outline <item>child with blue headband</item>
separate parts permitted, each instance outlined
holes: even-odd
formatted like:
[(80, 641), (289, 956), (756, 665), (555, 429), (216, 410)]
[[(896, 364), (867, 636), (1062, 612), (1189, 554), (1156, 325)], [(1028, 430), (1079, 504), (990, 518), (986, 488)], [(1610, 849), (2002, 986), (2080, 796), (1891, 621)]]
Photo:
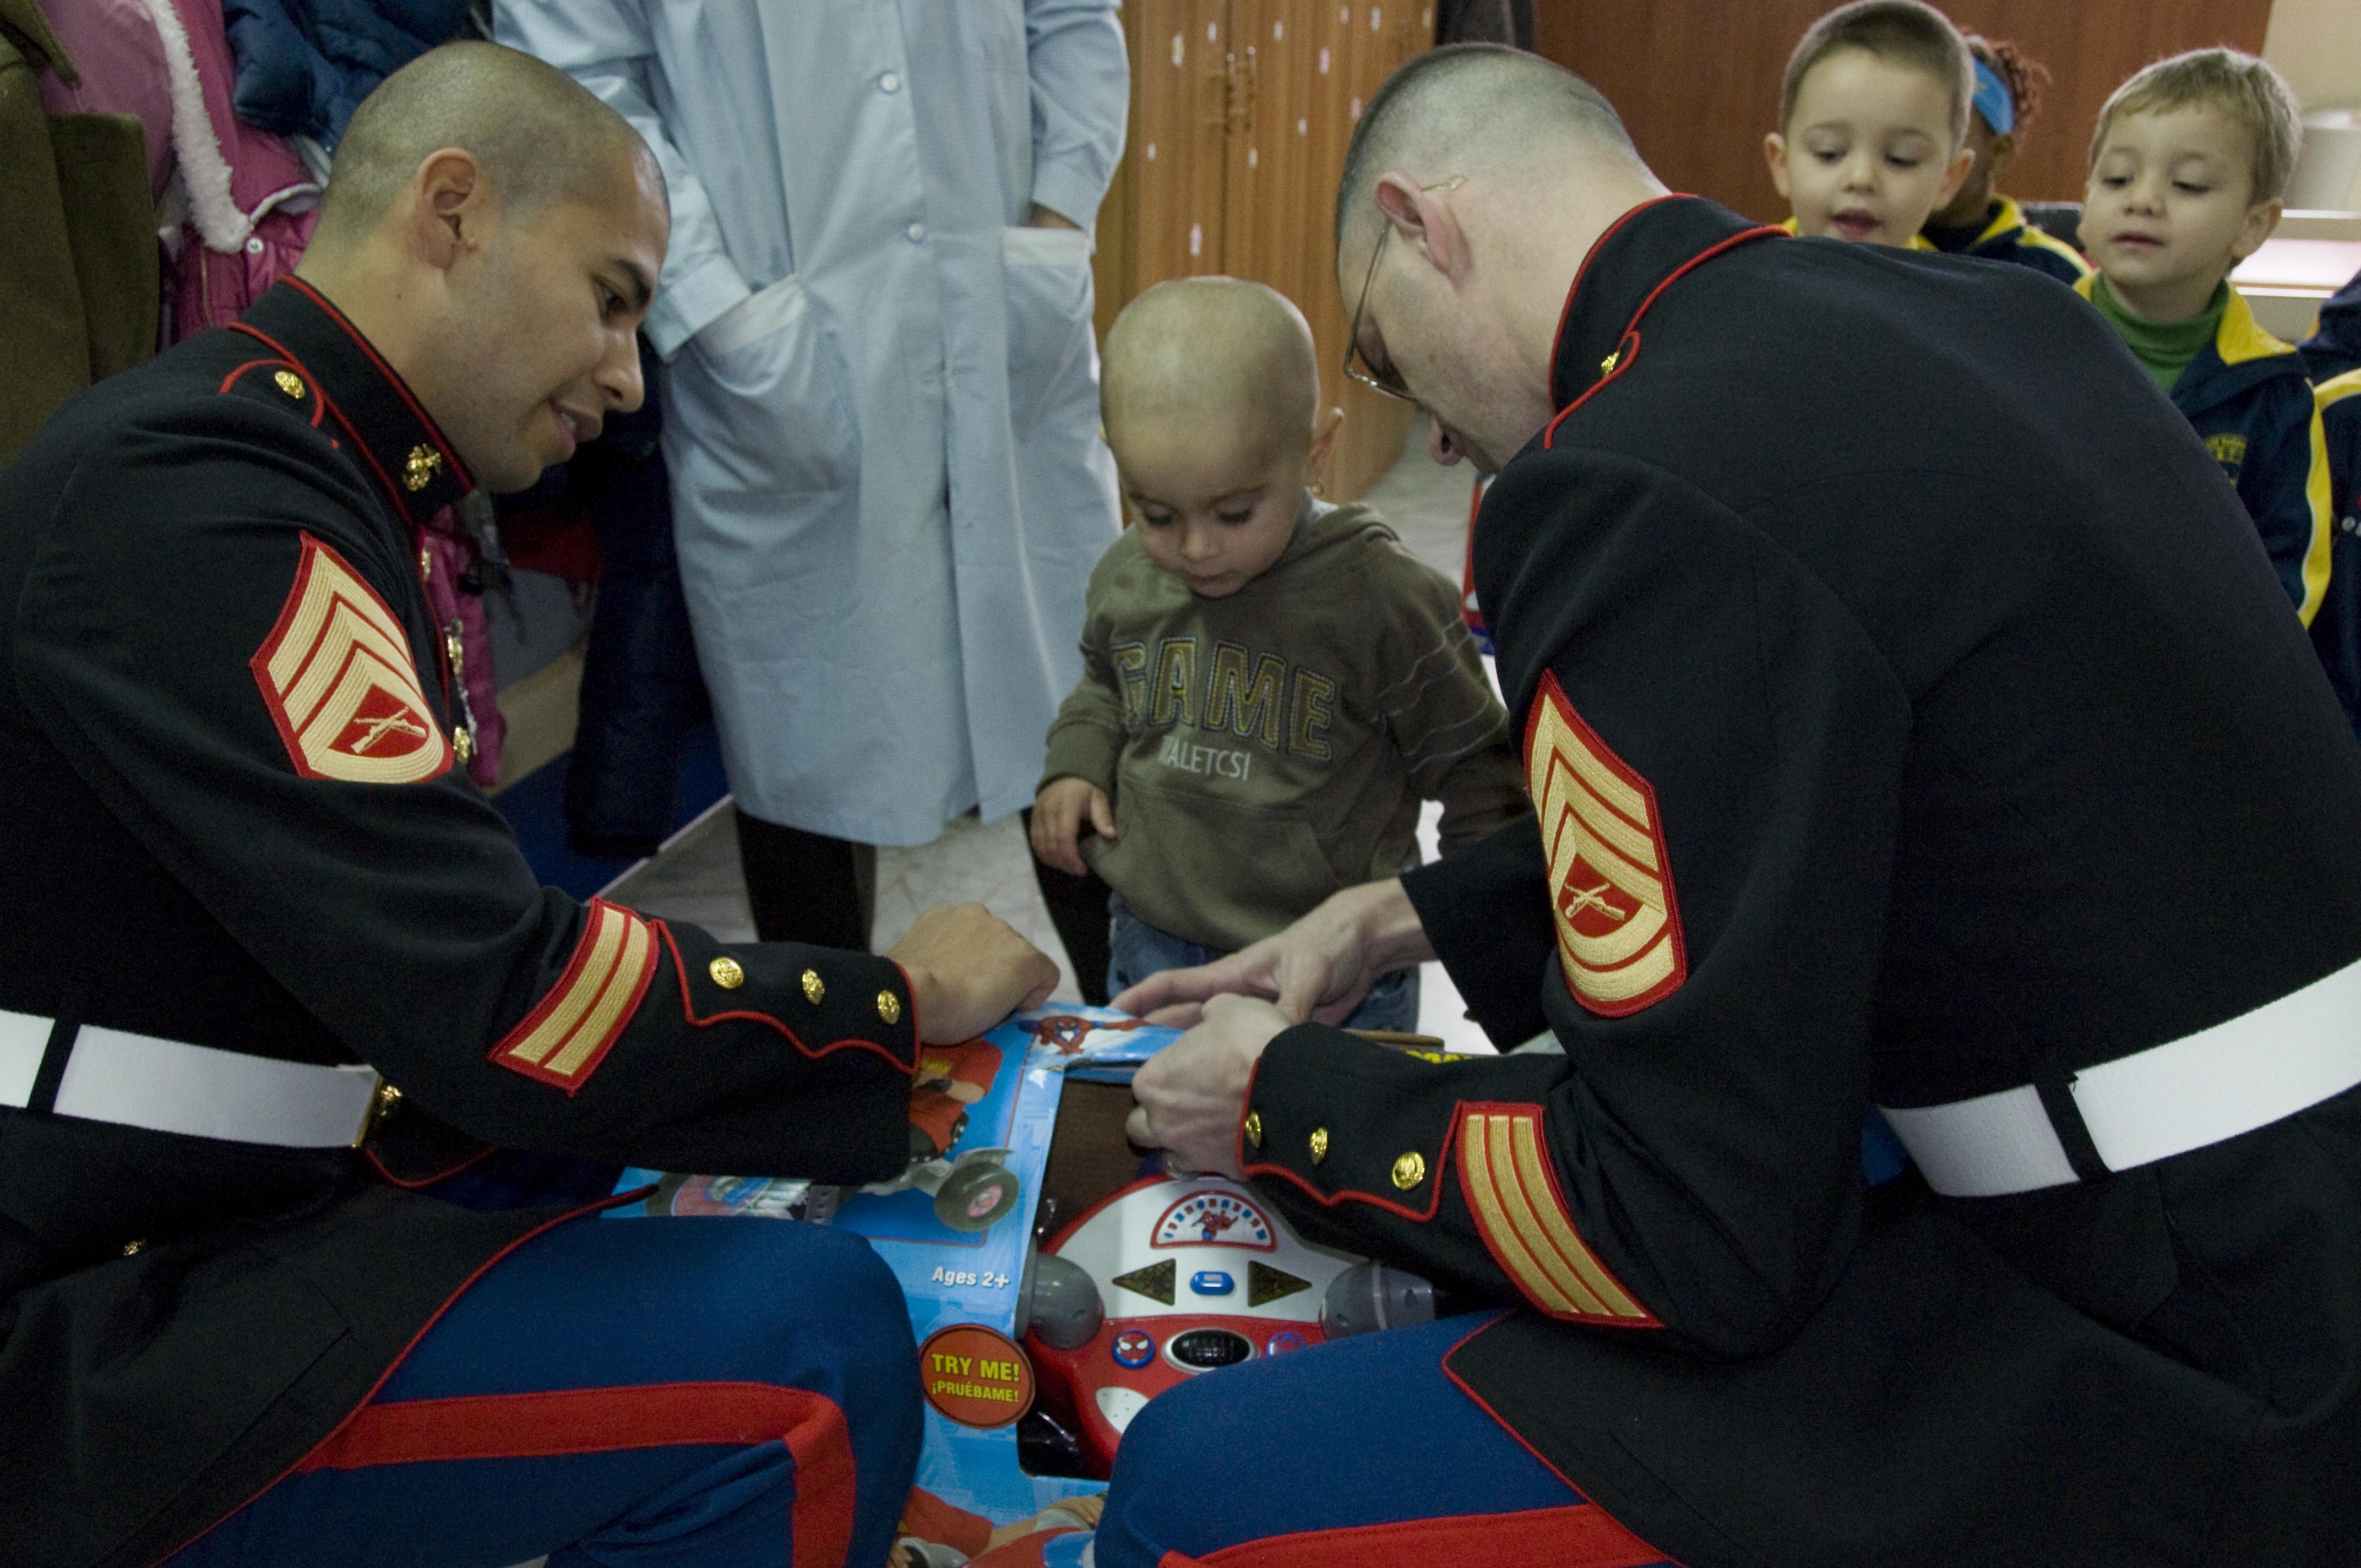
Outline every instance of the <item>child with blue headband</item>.
[(2074, 248), (2026, 222), (2016, 203), (1994, 188), (2014, 157), (2019, 131), (2036, 112), (2038, 81), (2048, 78), (2047, 71), (2010, 44), (1970, 34), (1964, 39), (1971, 55), (1973, 82), (1966, 143), (1974, 159), (1958, 195), (1927, 220), (1921, 233), (1937, 248), (1949, 253), (2014, 262), (2039, 269), (2070, 286), (2091, 272), (2089, 265)]

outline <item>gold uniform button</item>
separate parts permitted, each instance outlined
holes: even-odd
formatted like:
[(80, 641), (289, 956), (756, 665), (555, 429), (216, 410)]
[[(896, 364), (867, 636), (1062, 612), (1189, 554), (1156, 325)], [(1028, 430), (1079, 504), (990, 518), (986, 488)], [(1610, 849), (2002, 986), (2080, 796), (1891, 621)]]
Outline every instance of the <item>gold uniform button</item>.
[(741, 964), (732, 958), (725, 955), (714, 958), (708, 965), (708, 972), (714, 983), (725, 990), (735, 990), (742, 984), (746, 977)]
[(1324, 1160), (1329, 1149), (1329, 1135), (1324, 1126), (1316, 1128), (1310, 1134), (1309, 1144), (1311, 1159), (1315, 1166)]
[(305, 389), (301, 379), (291, 372), (282, 369), (274, 374), (275, 385), (289, 398), (299, 400), (305, 397)]
[(880, 991), (876, 997), (876, 1009), (881, 1019), (890, 1026), (898, 1024), (902, 1012), (901, 1001), (891, 991)]
[(405, 489), (414, 493), (427, 487), (443, 466), (443, 459), (438, 452), (423, 444), (418, 444), (412, 449), (405, 459), (402, 482)]
[(1258, 1112), (1250, 1112), (1244, 1122), (1244, 1133), (1249, 1146), (1257, 1148), (1261, 1146), (1263, 1135), (1262, 1125)]
[(825, 981), (815, 969), (807, 969), (801, 974), (801, 989), (808, 1003), (817, 1005), (821, 1003), (826, 993)]
[(1391, 1181), (1400, 1190), (1407, 1191), (1420, 1185), (1424, 1179), (1426, 1169), (1424, 1159), (1419, 1152), (1411, 1151), (1400, 1155), (1393, 1164), (1391, 1170)]
[(471, 733), (463, 728), (453, 732), (452, 742), (456, 755), (462, 765), (471, 762), (474, 754), (475, 743)]
[(135, 1239), (124, 1244), (121, 1248), (121, 1255), (127, 1257), (136, 1255), (142, 1252), (146, 1244), (142, 1240)]

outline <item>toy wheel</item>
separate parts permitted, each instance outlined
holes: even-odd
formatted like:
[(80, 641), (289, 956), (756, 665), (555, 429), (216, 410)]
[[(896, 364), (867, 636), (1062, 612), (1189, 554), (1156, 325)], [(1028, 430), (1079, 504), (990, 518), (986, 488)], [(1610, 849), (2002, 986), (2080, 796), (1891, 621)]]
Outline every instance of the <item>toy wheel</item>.
[(983, 1232), (1016, 1210), (1021, 1188), (1016, 1177), (995, 1160), (962, 1165), (945, 1179), (935, 1196), (935, 1212), (940, 1221), (954, 1231)]

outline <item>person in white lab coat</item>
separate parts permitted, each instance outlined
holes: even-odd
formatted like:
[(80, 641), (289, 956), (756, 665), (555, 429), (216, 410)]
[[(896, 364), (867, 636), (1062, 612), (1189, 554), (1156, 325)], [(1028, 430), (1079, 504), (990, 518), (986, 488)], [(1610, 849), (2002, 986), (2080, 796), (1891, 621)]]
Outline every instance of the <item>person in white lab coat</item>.
[(868, 946), (874, 845), (922, 845), (971, 807), (989, 820), (1030, 805), (1051, 717), (1080, 674), (1078, 645), (1087, 574), (1120, 528), (1115, 467), (1099, 436), (1090, 232), (1124, 145), (1130, 78), (1115, 0), (497, 0), (496, 37), (565, 69), (627, 118), (655, 150), (671, 190), (672, 246), (645, 331), (665, 364), (666, 429), (682, 571), (701, 661), (716, 706), (757, 927), (763, 938)]

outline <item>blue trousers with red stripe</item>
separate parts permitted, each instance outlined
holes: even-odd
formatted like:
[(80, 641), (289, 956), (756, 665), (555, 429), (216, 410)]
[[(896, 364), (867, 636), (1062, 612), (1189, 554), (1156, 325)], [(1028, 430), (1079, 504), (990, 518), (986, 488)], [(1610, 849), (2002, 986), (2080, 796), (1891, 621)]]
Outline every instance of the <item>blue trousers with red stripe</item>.
[(592, 1220), (578, 1220), (529, 1241), (464, 1291), (355, 1416), (291, 1474), (170, 1561), (169, 1568), (500, 1568), (547, 1555), (550, 1568), (803, 1568), (882, 1562), (913, 1480), (921, 1428), (915, 1345), (899, 1286), (863, 1240), (823, 1227), (719, 1219)]
[(1126, 1430), (1092, 1557), (1096, 1568), (1175, 1568), (1171, 1557), (1234, 1568), (1342, 1568), (1383, 1562), (1390, 1568), (1636, 1568), (1666, 1561), (1598, 1508), (1496, 1420), (1446, 1374), (1443, 1357), (1495, 1313), (1367, 1335), (1207, 1374), (1156, 1398)]

